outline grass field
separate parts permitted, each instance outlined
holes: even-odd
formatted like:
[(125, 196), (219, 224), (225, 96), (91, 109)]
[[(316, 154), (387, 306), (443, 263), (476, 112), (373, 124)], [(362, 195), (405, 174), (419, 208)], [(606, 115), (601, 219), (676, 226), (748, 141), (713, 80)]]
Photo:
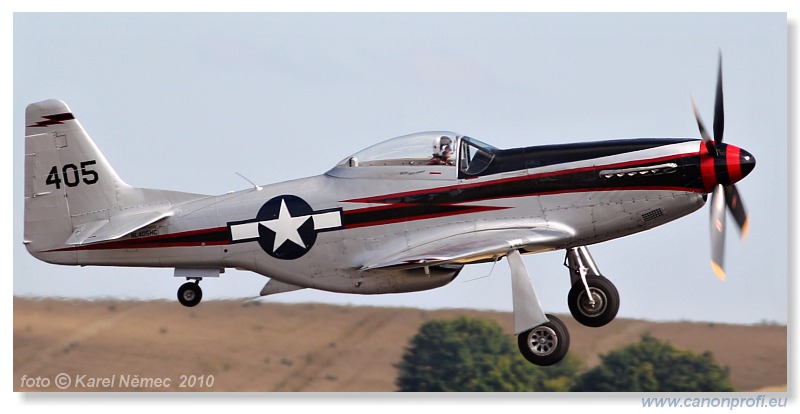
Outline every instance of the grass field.
[[(407, 308), (350, 307), (319, 304), (283, 304), (231, 301), (207, 301), (195, 308), (184, 308), (176, 302), (146, 301), (75, 301), (14, 298), (13, 391), (59, 391), (56, 384), (58, 374), (65, 373), (70, 381), (68, 391), (233, 391), (318, 392), (390, 392), (395, 390), (396, 364), (421, 323), (432, 318), (450, 318), (463, 315), (496, 320), (511, 335), (513, 321), (510, 313), (463, 310), (443, 310), (431, 311)], [(636, 341), (646, 332), (679, 348), (699, 352), (710, 351), (721, 365), (729, 367), (731, 382), (739, 390), (787, 390), (787, 327), (782, 325), (732, 325), (682, 322), (666, 323), (619, 319), (602, 328), (586, 328), (566, 314), (562, 319), (570, 328), (572, 354), (591, 366), (599, 363), (599, 355)]]

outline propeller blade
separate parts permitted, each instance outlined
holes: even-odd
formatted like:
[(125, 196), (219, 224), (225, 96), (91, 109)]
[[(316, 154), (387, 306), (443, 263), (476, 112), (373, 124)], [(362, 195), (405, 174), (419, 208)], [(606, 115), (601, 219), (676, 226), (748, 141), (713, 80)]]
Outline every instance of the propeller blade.
[(749, 229), (749, 217), (737, 189), (735, 185), (732, 185), (725, 188), (726, 203), (732, 214), (736, 222), (740, 232), (741, 239), (745, 238)]
[(718, 76), (716, 89), (715, 110), (713, 126), (714, 138), (715, 143), (721, 143), (723, 139), (724, 127), (724, 107), (723, 98), (722, 75), (722, 71), (721, 67), (722, 63), (722, 58), (720, 52), (718, 68)]
[(704, 142), (708, 153), (714, 157), (718, 157), (718, 153), (714, 144), (705, 127), (701, 118), (695, 102), (692, 97), (692, 104), (693, 110), (703, 142)]
[(710, 215), (711, 227), (710, 225), (712, 259), (711, 260), (712, 269), (717, 277), (721, 280), (725, 280), (724, 264), (725, 227), (726, 201), (725, 203), (724, 187), (719, 184), (715, 187), (711, 197), (711, 210)]

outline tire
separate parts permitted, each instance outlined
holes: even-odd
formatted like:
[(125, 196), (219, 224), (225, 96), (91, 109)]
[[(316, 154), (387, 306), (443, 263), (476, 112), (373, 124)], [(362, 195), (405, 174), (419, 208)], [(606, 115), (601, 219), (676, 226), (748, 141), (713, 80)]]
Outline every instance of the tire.
[(187, 307), (193, 307), (199, 304), (202, 299), (202, 290), (197, 282), (187, 282), (180, 286), (177, 293), (178, 301), (183, 305)]
[(556, 364), (565, 357), (569, 348), (570, 339), (568, 330), (561, 320), (552, 315), (547, 314), (548, 322), (533, 328), (518, 335), (518, 345), (521, 353), (530, 363), (540, 366), (548, 366)]
[(591, 292), (595, 300), (595, 306), (590, 306), (584, 284), (579, 280), (574, 283), (568, 294), (568, 305), (571, 313), (575, 320), (583, 325), (590, 327), (601, 327), (611, 322), (616, 316), (619, 309), (620, 303), (619, 293), (613, 283), (604, 277), (592, 276), (587, 276), (587, 283)]

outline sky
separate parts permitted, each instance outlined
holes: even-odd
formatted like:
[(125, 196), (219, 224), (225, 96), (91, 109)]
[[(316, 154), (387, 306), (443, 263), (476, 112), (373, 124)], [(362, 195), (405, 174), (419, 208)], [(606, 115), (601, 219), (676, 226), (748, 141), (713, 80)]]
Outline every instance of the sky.
[[(121, 177), (131, 185), (216, 195), (251, 186), (238, 173), (261, 185), (325, 173), (344, 157), (380, 141), (418, 131), (453, 130), (502, 148), (637, 137), (699, 137), (691, 106), (693, 96), (707, 125), (712, 124), (718, 55), (722, 52), (725, 99), (725, 142), (745, 148), (756, 157), (757, 167), (738, 187), (750, 215), (749, 236), (741, 242), (732, 220), (728, 219), (726, 281), (716, 279), (710, 269), (709, 207), (657, 229), (589, 247), (602, 273), (616, 284), (621, 296), (620, 317), (667, 321), (687, 320), (726, 323), (787, 322), (788, 253), (787, 104), (787, 14), (534, 14), (499, 13), (487, 14), (258, 14), (14, 14), (13, 61), (13, 294), (21, 296), (174, 300), (181, 279), (174, 278), (172, 269), (57, 266), (37, 261), (22, 247), (24, 112), (26, 104), (49, 98), (64, 99)], [(364, 296), (304, 290), (258, 299), (264, 302), (320, 302), (357, 305), (511, 310), (510, 272), (505, 260), (495, 265), (469, 265), (451, 285), (425, 292)], [(524, 260), (546, 312), (567, 313), (568, 274), (563, 251), (524, 256)], [(231, 299), (254, 300), (267, 279), (257, 274), (229, 269), (218, 279), (203, 279), (204, 300)]]
[[(443, 14), (119, 14), (111, 15), (2, 13), (7, 92), (0, 120), (6, 129), (4, 186), (14, 207), (5, 220), (7, 263), (13, 276), (3, 287), (19, 296), (83, 298), (174, 299), (181, 281), (172, 277), (172, 270), (57, 266), (35, 261), (22, 246), (24, 106), (49, 97), (65, 100), (118, 172), (131, 185), (216, 195), (250, 187), (236, 172), (262, 184), (324, 173), (345, 156), (387, 138), (424, 130), (454, 130), (502, 148), (635, 137), (700, 137), (690, 108), (693, 95), (707, 125), (712, 122), (718, 53), (723, 52), (726, 120), (725, 141), (749, 150), (758, 160), (757, 168), (737, 186), (750, 213), (751, 225), (747, 240), (740, 242), (729, 218), (725, 283), (715, 279), (709, 265), (708, 207), (657, 229), (590, 247), (600, 270), (615, 283), (621, 295), (620, 317), (665, 321), (686, 320), (731, 323), (787, 322), (797, 309), (786, 300), (797, 293), (794, 252), (797, 221), (788, 208), (795, 203), (797, 168), (788, 169), (787, 160), (797, 156), (797, 145), (787, 144), (796, 129), (787, 123), (787, 93), (797, 88), (796, 78), (787, 83), (787, 66), (796, 67), (796, 11), (790, 11), (790, 27), (784, 14), (497, 13)], [(305, 290), (253, 300), (266, 281), (261, 275), (229, 269), (221, 278), (203, 280), (204, 300), (225, 299), (435, 308), (511, 309), (510, 275), (505, 260), (492, 269), (490, 265), (469, 266), (451, 285), (425, 292), (374, 296), (357, 296)], [(569, 281), (562, 251), (523, 257), (546, 312), (565, 313)], [(16, 409), (45, 411), (55, 404), (86, 402), (84, 409), (138, 410), (153, 400), (125, 398), (60, 399), (27, 395), (17, 398)], [(378, 397), (347, 406), (347, 412), (407, 411), (412, 401), (388, 405)], [(81, 4), (44, 1), (12, 6), (11, 10), (81, 10)], [(641, 7), (683, 11), (716, 6), (673, 0)], [(481, 410), (488, 402), (494, 410), (500, 401), (458, 397), (466, 410)], [(433, 2), (403, 2), (394, 9), (450, 9)], [(788, 10), (792, 2), (767, 0), (747, 9)], [(460, 2), (465, 9), (509, 8), (502, 2)], [(270, 405), (296, 409), (298, 401), (269, 398)], [(130, 9), (175, 7), (143, 0)], [(530, 399), (503, 398), (503, 403), (529, 408)], [(563, 400), (536, 399), (537, 406), (563, 407)], [(565, 403), (583, 405), (610, 402), (571, 398)], [(624, 399), (615, 409), (638, 406), (638, 401)], [(265, 399), (236, 400), (263, 406)], [(202, 399), (203, 410), (215, 408), (209, 399)], [(600, 11), (621, 7), (604, 1)], [(312, 407), (331, 401), (310, 400)], [(4, 309), (11, 314), (10, 294)]]

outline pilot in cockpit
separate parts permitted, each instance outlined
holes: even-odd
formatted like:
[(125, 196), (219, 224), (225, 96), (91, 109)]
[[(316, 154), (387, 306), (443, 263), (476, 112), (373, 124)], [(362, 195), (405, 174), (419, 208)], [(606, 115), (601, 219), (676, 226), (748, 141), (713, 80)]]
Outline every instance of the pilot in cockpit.
[(434, 141), (433, 149), (434, 149), (432, 158), (427, 165), (444, 165), (453, 166), (454, 164), (452, 160), (452, 140), (446, 136), (442, 136)]

